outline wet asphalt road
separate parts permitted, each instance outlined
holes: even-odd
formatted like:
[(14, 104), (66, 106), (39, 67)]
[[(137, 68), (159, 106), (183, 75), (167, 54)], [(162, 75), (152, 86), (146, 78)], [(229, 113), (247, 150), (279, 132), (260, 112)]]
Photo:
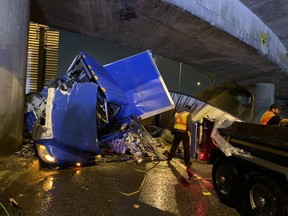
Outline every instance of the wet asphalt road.
[[(230, 216), (239, 215), (235, 209), (230, 208), (219, 202), (211, 184), (207, 181), (202, 179), (197, 174), (189, 180), (186, 170), (176, 160), (170, 164), (163, 162), (152, 162), (136, 164), (130, 164), (119, 162), (99, 163), (94, 166), (56, 170), (43, 169), (31, 184), (24, 189), (15, 199), (27, 216), (59, 216), (74, 216), (123, 215), (176, 215), (203, 216), (207, 215), (216, 216)], [(16, 209), (9, 209), (12, 215), (17, 215)]]

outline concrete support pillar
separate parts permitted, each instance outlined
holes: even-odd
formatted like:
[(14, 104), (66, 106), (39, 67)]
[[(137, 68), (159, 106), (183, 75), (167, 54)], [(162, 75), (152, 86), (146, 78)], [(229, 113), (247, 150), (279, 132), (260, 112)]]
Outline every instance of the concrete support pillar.
[(265, 111), (269, 109), (270, 106), (274, 103), (274, 99), (275, 85), (272, 83), (259, 83), (255, 85), (255, 91), (254, 110), (254, 117), (253, 121), (254, 123), (258, 123), (262, 115)]
[(0, 2), (0, 154), (8, 154), (16, 151), (20, 149), (23, 127), (23, 119), (26, 73), (27, 57), (28, 35), (30, 8), (30, 0), (4, 0)]

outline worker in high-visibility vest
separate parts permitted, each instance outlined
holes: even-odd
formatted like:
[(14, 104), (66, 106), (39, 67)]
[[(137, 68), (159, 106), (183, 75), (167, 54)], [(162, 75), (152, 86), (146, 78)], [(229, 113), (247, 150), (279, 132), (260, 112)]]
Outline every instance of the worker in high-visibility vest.
[(174, 156), (177, 149), (181, 141), (182, 141), (183, 146), (184, 150), (184, 161), (186, 166), (188, 167), (192, 165), (190, 161), (190, 149), (189, 151), (190, 140), (192, 129), (192, 123), (191, 112), (190, 114), (191, 107), (189, 106), (185, 106), (184, 111), (180, 112), (181, 113), (176, 112), (174, 116), (175, 121), (172, 133), (174, 134), (174, 140), (172, 144), (168, 158), (168, 161), (171, 161)]
[(287, 125), (288, 123), (288, 119), (284, 118), (281, 118), (280, 115), (281, 110), (280, 106), (276, 104), (272, 104), (269, 109), (269, 110), (264, 113), (261, 118), (259, 122), (260, 124), (265, 125)]

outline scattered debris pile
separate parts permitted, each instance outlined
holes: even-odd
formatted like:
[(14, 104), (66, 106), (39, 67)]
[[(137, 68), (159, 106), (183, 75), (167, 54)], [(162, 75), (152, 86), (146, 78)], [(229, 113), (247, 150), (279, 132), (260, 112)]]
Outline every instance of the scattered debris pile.
[(131, 128), (128, 132), (124, 133), (122, 137), (112, 140), (107, 141), (109, 142), (103, 142), (100, 147), (105, 154), (104, 155), (108, 156), (112, 154), (118, 154), (118, 157), (116, 157), (116, 161), (118, 159), (123, 160), (123, 155), (125, 155), (124, 160), (136, 161), (140, 163), (147, 158), (150, 160), (164, 160), (163, 152), (156, 147), (161, 147), (161, 143), (150, 135), (143, 126), (137, 123), (132, 121), (129, 126)]
[(22, 141), (22, 145), (20, 150), (14, 153), (18, 156), (24, 158), (29, 158), (34, 156), (35, 154), (34, 141), (32, 139), (31, 135), (24, 129)]

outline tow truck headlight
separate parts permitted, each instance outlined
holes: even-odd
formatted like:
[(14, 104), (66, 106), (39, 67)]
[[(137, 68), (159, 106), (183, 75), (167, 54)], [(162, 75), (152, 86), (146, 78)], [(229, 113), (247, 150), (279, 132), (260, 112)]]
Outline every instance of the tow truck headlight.
[(49, 153), (44, 145), (36, 144), (36, 149), (40, 158), (45, 162), (48, 163), (52, 163), (56, 162), (56, 158), (50, 155)]

